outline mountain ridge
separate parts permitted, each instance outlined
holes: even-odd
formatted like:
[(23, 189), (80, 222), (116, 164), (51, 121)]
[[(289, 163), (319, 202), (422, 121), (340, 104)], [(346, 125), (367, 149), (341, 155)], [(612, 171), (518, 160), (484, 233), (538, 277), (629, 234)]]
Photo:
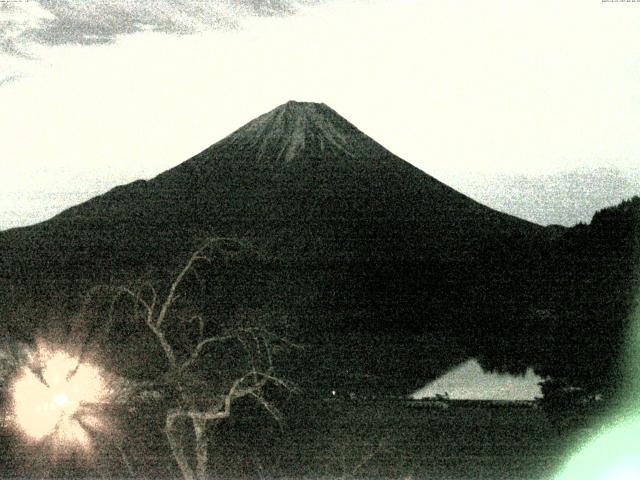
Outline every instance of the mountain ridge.
[[(260, 309), (294, 318), (305, 343), (313, 346), (298, 363), (313, 374), (300, 373), (305, 381), (323, 388), (330, 383), (375, 382), (367, 388), (389, 388), (408, 392), (469, 354), (468, 338), (477, 338), (503, 308), (505, 317), (527, 309), (529, 276), (544, 249), (558, 233), (491, 209), (454, 190), (385, 149), (326, 105), (290, 101), (248, 123), (206, 149), (155, 178), (123, 185), (35, 226), (0, 233), (0, 275), (12, 293), (0, 297), (0, 313), (11, 328), (29, 333), (56, 322), (64, 323), (87, 290), (95, 285), (173, 271), (203, 237), (218, 236), (242, 238), (252, 244), (262, 257), (224, 266), (202, 278), (202, 308), (213, 317), (232, 319), (240, 311)], [(131, 366), (146, 361), (134, 334), (117, 339), (132, 350)], [(428, 339), (445, 333), (450, 339), (435, 350)], [(48, 317), (41, 312), (53, 306), (62, 312)]]
[[(432, 189), (452, 191), (448, 186), (397, 156), (373, 140), (325, 104), (318, 103), (290, 101), (256, 118), (184, 162), (160, 174), (149, 182), (177, 174), (182, 169), (188, 176), (193, 174), (207, 176), (208, 170), (229, 159), (238, 165), (247, 165), (253, 168), (265, 168), (259, 172), (263, 180), (279, 173), (278, 168), (293, 168), (296, 159), (299, 168), (330, 168), (321, 163), (335, 163), (334, 173), (339, 169), (343, 169), (342, 174), (357, 174), (359, 170), (367, 170), (371, 173), (380, 170), (393, 178), (410, 173), (424, 181), (428, 180)], [(481, 208), (492, 209), (457, 191), (455, 193), (476, 204)], [(348, 151), (360, 149), (359, 157)], [(516, 219), (523, 224), (536, 225), (525, 220)], [(342, 154), (348, 155), (348, 161), (342, 161)], [(500, 214), (505, 217), (518, 218), (507, 214)]]

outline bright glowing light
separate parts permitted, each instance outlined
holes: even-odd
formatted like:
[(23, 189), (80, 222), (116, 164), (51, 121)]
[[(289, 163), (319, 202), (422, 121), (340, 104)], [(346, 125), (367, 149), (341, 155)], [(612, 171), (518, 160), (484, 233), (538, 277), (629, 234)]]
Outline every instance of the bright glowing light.
[(64, 393), (62, 393), (55, 396), (54, 400), (59, 407), (63, 408), (68, 402), (68, 396)]
[(606, 425), (607, 429), (580, 448), (564, 468), (556, 480), (635, 480), (640, 479), (640, 445), (637, 441), (640, 437), (640, 369), (637, 356), (640, 352), (640, 291), (636, 295), (635, 307), (631, 315), (628, 350), (627, 355), (627, 390), (622, 396), (623, 404), (618, 410), (611, 413), (611, 417), (618, 420), (611, 425)]
[[(17, 425), (32, 439), (38, 441), (50, 435), (55, 441), (66, 444), (74, 443), (84, 446), (89, 446), (89, 436), (85, 429), (87, 425), (93, 428), (100, 428), (100, 421), (82, 411), (83, 404), (101, 401), (105, 399), (108, 391), (100, 371), (96, 367), (85, 364), (78, 364), (76, 359), (63, 352), (51, 352), (41, 347), (36, 357), (39, 361), (39, 368), (30, 365), (23, 368), (13, 387), (13, 417)], [(41, 375), (35, 374), (39, 370)]]
[(573, 457), (559, 476), (558, 480), (634, 480), (640, 478), (640, 447), (637, 442), (640, 437), (640, 420), (636, 420), (611, 428), (591, 441)]

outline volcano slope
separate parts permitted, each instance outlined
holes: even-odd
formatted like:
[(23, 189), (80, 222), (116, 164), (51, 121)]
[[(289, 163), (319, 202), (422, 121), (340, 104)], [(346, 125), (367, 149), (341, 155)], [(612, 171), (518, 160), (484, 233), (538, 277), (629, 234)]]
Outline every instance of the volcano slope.
[[(519, 321), (536, 304), (542, 256), (566, 231), (539, 226), (485, 207), (393, 155), (324, 104), (289, 102), (255, 119), (198, 155), (150, 180), (133, 182), (72, 208), (41, 224), (0, 233), (0, 280), (3, 284), (2, 312), (6, 328), (27, 337), (56, 325), (65, 330), (69, 313), (77, 310), (82, 294), (94, 285), (116, 283), (142, 277), (160, 281), (178, 268), (205, 237), (244, 238), (252, 247), (244, 256), (210, 265), (185, 286), (207, 317), (231, 323), (248, 316), (289, 319), (294, 338), (305, 347), (283, 361), (283, 368), (306, 388), (364, 388), (373, 391), (407, 393), (496, 338), (508, 339)], [(110, 358), (125, 357), (133, 372), (150, 363), (143, 342), (144, 330), (121, 320), (101, 348), (119, 350)]]

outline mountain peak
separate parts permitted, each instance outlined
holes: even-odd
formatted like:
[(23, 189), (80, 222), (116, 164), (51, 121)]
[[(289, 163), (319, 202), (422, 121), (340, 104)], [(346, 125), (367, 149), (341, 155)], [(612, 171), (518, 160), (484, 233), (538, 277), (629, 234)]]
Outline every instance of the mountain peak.
[(308, 102), (303, 102), (291, 100), (270, 111), (270, 113), (278, 113), (293, 117), (311, 117), (319, 115), (322, 116), (329, 116), (334, 115), (341, 118), (338, 114), (324, 103)]
[(319, 117), (326, 118), (330, 116), (341, 118), (336, 112), (323, 103), (307, 102), (300, 102), (291, 100), (277, 107), (266, 114), (267, 117), (272, 116), (284, 117), (288, 119), (301, 121), (305, 119), (310, 122)]
[(312, 109), (321, 108), (330, 109), (325, 103), (312, 102), (298, 101), (294, 100), (290, 100), (276, 108), (276, 110), (281, 108), (288, 109)]
[(236, 149), (255, 152), (253, 157), (258, 160), (280, 161), (287, 164), (302, 155), (306, 158), (322, 158), (334, 154), (344, 157), (353, 157), (353, 147), (366, 136), (345, 119), (324, 103), (292, 101), (281, 105), (250, 122), (227, 137), (223, 142), (230, 143)]

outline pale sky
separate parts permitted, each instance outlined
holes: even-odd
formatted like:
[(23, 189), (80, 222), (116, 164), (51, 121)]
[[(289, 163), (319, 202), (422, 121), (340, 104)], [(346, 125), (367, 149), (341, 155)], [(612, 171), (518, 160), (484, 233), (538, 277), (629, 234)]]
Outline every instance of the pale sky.
[(597, 0), (466, 1), (424, 0), (252, 0), (197, 2), (182, 0), (73, 2), (0, 2), (0, 229), (35, 223), (121, 183), (152, 177), (199, 152), (258, 115), (292, 99), (326, 103), (388, 149), (433, 176), (492, 207), (543, 223), (573, 223), (587, 220), (594, 211), (640, 191), (640, 3), (616, 3)]

